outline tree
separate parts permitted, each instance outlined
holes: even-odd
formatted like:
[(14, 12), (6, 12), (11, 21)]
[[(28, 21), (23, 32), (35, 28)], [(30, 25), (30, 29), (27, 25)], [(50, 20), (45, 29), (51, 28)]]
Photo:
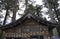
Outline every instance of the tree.
[[(3, 5), (2, 1), (0, 0), (0, 24), (2, 24), (1, 18), (2, 19), (4, 17), (2, 13), (2, 10), (4, 6)], [(2, 8), (2, 6), (3, 6), (3, 7)]]
[(2, 23), (1, 18), (2, 20), (3, 16), (1, 12), (2, 12), (1, 10), (0, 15), (0, 25)]
[(54, 12), (58, 20), (58, 23), (59, 25), (56, 27), (59, 34), (60, 35), (60, 16), (59, 18), (60, 14), (58, 13), (60, 13), (58, 9), (57, 10), (59, 3), (58, 5), (58, 0), (47, 0), (48, 3), (51, 9), (54, 9)]
[(41, 12), (42, 6), (40, 5), (36, 5), (36, 11), (38, 16), (41, 16)]
[(48, 4), (48, 5), (51, 10), (54, 9), (54, 13), (56, 16), (59, 21), (58, 14), (57, 8), (58, 6), (58, 2), (57, 4), (58, 0), (47, 0)]
[(18, 0), (14, 0), (13, 3), (13, 13), (12, 22), (16, 21), (16, 13), (18, 9), (18, 5), (17, 4)]
[(6, 10), (6, 14), (4, 20), (3, 25), (5, 25), (7, 17), (9, 14), (8, 10), (13, 7), (12, 6), (13, 1), (11, 0), (2, 0), (2, 1), (4, 5)]
[(17, 0), (1, 0), (3, 5), (4, 5), (5, 8), (3, 9), (6, 9), (6, 13), (3, 24), (4, 26), (6, 23), (7, 18), (9, 15), (9, 10), (12, 10), (13, 14), (12, 21), (15, 21), (17, 8)]

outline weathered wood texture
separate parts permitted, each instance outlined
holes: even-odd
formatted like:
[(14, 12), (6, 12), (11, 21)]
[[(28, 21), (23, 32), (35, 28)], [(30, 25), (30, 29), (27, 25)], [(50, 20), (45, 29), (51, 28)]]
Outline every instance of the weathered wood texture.
[(44, 25), (39, 23), (39, 22), (36, 21), (31, 18), (32, 19), (28, 19), (24, 20), (25, 21), (21, 24), (11, 28), (5, 30), (4, 32), (5, 32), (4, 36), (7, 37), (29, 37), (34, 35), (38, 35), (49, 36), (48, 27)]

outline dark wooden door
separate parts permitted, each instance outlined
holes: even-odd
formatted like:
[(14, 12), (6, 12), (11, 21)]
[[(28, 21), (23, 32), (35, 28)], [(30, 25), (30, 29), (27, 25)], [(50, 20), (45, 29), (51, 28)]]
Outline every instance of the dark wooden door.
[(16, 39), (22, 39), (20, 38), (13, 38)]
[(44, 38), (41, 34), (40, 39), (44, 39)]
[(20, 38), (23, 39), (31, 39), (27, 37), (25, 38)]
[(31, 39), (43, 39), (45, 38), (41, 35), (39, 36), (31, 36)]
[(13, 39), (10, 37), (6, 37), (6, 39)]
[(31, 36), (31, 39), (38, 39), (38, 36)]

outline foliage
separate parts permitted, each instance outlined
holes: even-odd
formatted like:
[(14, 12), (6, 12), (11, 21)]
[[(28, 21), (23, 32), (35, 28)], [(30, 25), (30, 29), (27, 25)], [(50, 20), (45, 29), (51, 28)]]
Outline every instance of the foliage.
[(36, 5), (36, 11), (38, 16), (42, 15), (41, 14), (41, 12), (42, 6), (40, 5)]
[(9, 9), (12, 8), (13, 4), (12, 6), (13, 2), (13, 0), (3, 0), (3, 4), (5, 5), (5, 9)]
[(59, 26), (57, 27), (56, 27), (59, 34), (60, 37), (60, 17), (59, 18), (60, 14), (60, 13), (59, 9), (57, 9), (59, 5), (58, 2), (60, 0), (48, 0), (48, 2), (50, 6), (51, 9), (54, 9), (56, 16), (58, 20)]

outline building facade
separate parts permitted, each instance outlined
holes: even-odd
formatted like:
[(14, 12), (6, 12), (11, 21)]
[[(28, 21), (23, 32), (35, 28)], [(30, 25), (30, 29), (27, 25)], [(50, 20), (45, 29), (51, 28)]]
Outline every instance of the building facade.
[(26, 14), (21, 18), (15, 22), (9, 24), (1, 27), (1, 29), (3, 32), (2, 38), (3, 37), (5, 39), (51, 39), (52, 34), (51, 31), (55, 26), (53, 25), (49, 22), (45, 21), (42, 19), (41, 19), (34, 15), (30, 13)]

